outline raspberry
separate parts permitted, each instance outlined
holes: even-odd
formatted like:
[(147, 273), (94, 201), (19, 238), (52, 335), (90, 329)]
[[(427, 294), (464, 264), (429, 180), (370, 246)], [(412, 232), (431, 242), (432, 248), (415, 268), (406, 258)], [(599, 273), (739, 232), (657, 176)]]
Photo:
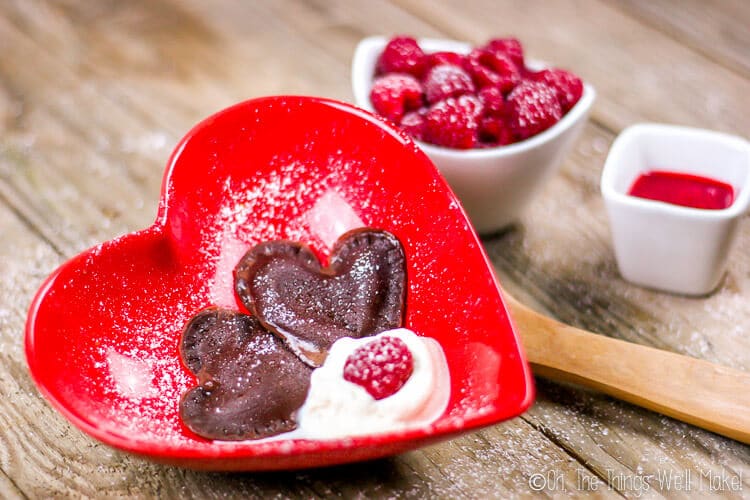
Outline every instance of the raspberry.
[(467, 57), (464, 67), (471, 76), (475, 84), (479, 89), (488, 86), (498, 87), (504, 93), (510, 92), (513, 88), (521, 80), (521, 75), (518, 67), (506, 56), (502, 54), (490, 52), (482, 49), (474, 49)]
[(510, 116), (509, 123), (516, 136), (520, 139), (525, 139), (547, 129), (559, 121), (562, 116), (562, 111), (555, 90), (544, 83), (527, 80), (519, 84), (508, 96), (507, 102), (510, 110)]
[(426, 109), (424, 110), (410, 112), (404, 115), (403, 119), (401, 120), (400, 127), (407, 133), (414, 138), (419, 140), (423, 140), (425, 122), (424, 115), (426, 113)]
[(476, 92), (470, 76), (462, 68), (452, 65), (438, 65), (431, 69), (428, 73), (424, 81), (424, 87), (426, 99), (428, 103), (432, 104), (450, 97), (456, 97), (466, 94)]
[(522, 45), (516, 38), (504, 38), (502, 39), (491, 39), (483, 48), (490, 52), (502, 54), (507, 57), (520, 69), (524, 68), (524, 58)]
[(396, 337), (383, 336), (356, 349), (346, 360), (343, 371), (343, 378), (348, 381), (361, 386), (375, 399), (379, 400), (394, 394), (404, 385), (411, 375), (413, 370), (413, 357), (404, 341)]
[(490, 116), (486, 116), (481, 119), (479, 126), (479, 136), (482, 146), (492, 147), (497, 146), (506, 145), (514, 142), (515, 138), (513, 132), (506, 122), (501, 118)]
[(441, 65), (448, 64), (461, 67), (463, 65), (465, 57), (460, 54), (452, 52), (436, 52), (427, 55), (427, 68), (430, 69), (436, 66)]
[(563, 114), (572, 108), (578, 101), (581, 97), (583, 92), (583, 84), (580, 78), (570, 72), (560, 69), (546, 69), (532, 75), (534, 80), (545, 83), (555, 89)]
[(483, 114), (483, 104), (476, 96), (472, 95), (464, 95), (456, 99), (457, 105), (476, 120)]
[(471, 76), (474, 83), (477, 88), (483, 88), (491, 86), (499, 86), (501, 82), (499, 76), (495, 74), (492, 70), (480, 64), (478, 60), (470, 59), (467, 58), (464, 63), (464, 68)]
[(405, 112), (418, 109), (422, 106), (422, 85), (413, 76), (402, 74), (389, 74), (375, 80), (370, 95), (370, 97), (373, 107), (377, 113), (397, 123), (401, 120)]
[(403, 36), (393, 38), (389, 41), (378, 59), (376, 68), (377, 74), (398, 73), (406, 73), (416, 77), (421, 78), (426, 68), (426, 58), (424, 53), (414, 38)]
[(424, 140), (437, 145), (461, 149), (468, 149), (474, 147), (477, 143), (478, 120), (482, 110), (482, 105), (478, 98), (471, 95), (465, 95), (457, 98), (449, 98), (433, 105), (425, 115)]
[(478, 96), (483, 105), (483, 112), (486, 116), (499, 117), (503, 117), (506, 113), (506, 104), (502, 92), (496, 87), (485, 87), (478, 92)]

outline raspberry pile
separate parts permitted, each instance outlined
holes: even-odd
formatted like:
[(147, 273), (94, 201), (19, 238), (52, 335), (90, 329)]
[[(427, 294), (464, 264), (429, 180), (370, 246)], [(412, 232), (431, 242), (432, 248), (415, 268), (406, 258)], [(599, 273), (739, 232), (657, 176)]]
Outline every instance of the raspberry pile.
[(498, 38), (473, 49), (468, 55), (449, 52), (425, 53), (413, 37), (399, 36), (391, 39), (379, 57), (370, 97), (373, 107), (377, 113), (391, 120), (416, 139), (444, 147), (467, 149), (502, 146), (523, 140), (542, 132), (557, 123), (579, 100), (583, 92), (583, 83), (577, 76), (567, 71), (555, 68), (533, 71), (525, 66), (522, 44), (514, 38)]

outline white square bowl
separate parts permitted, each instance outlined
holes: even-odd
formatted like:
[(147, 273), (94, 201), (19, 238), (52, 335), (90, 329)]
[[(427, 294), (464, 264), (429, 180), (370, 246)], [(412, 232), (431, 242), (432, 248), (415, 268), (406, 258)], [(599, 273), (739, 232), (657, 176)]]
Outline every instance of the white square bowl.
[[(490, 233), (501, 229), (516, 221), (523, 210), (531, 201), (550, 176), (554, 174), (572, 147), (582, 130), (595, 99), (595, 89), (584, 81), (583, 94), (577, 103), (552, 127), (525, 140), (508, 145), (491, 148), (462, 150), (443, 147), (419, 141), (415, 141), (428, 156), (446, 179), (466, 210), (476, 230), (480, 233)], [(370, 98), (377, 60), (388, 42), (388, 38), (380, 36), (364, 38), (356, 48), (352, 64), (352, 88), (357, 106), (374, 113)], [(427, 53), (450, 51), (467, 55), (471, 49), (471, 44), (452, 40), (423, 38), (418, 40), (420, 47)], [(536, 61), (527, 61), (527, 66), (536, 70), (544, 68), (546, 64)]]
[[(750, 198), (750, 144), (742, 138), (711, 131), (677, 126), (653, 124), (637, 124), (624, 130), (613, 143), (602, 172), (601, 188), (608, 214), (618, 268), (623, 278), (640, 286), (686, 295), (706, 295), (717, 287), (724, 273), (739, 219), (746, 212)], [(728, 208), (719, 210), (696, 209), (635, 197), (627, 193), (638, 176), (652, 170), (670, 171), (701, 176), (721, 181), (732, 186), (736, 197)]]

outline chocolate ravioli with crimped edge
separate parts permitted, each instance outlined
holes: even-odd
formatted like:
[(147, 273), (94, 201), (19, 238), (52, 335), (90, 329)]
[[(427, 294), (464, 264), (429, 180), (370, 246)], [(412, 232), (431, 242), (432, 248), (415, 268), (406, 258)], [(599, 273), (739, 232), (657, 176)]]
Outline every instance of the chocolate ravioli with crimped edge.
[(255, 318), (230, 310), (211, 308), (200, 312), (185, 326), (180, 347), (182, 360), (198, 378), (198, 386), (185, 393), (180, 404), (181, 419), (189, 429), (199, 435), (210, 439), (229, 440), (258, 439), (293, 430), (297, 427), (295, 415), (304, 402), (309, 388), (311, 369), (284, 346), (282, 341), (267, 331)]
[(402, 245), (396, 237), (389, 232), (367, 228), (361, 228), (347, 232), (338, 239), (331, 252), (328, 266), (324, 267), (309, 247), (298, 242), (272, 241), (262, 243), (249, 250), (235, 268), (235, 285), (238, 296), (247, 309), (268, 329), (279, 336), (306, 363), (315, 367), (321, 366), (332, 344), (342, 337), (362, 338), (402, 326), (406, 285), (405, 257)]

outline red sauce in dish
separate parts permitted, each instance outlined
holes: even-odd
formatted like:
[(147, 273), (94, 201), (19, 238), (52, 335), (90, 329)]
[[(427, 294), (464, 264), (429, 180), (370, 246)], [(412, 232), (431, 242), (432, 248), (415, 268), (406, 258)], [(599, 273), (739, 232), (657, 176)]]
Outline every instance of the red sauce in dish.
[(640, 175), (633, 184), (628, 192), (629, 195), (647, 199), (655, 200), (682, 206), (703, 209), (720, 210), (728, 207), (734, 202), (734, 191), (731, 185), (709, 178), (688, 174), (664, 171), (650, 171)]

